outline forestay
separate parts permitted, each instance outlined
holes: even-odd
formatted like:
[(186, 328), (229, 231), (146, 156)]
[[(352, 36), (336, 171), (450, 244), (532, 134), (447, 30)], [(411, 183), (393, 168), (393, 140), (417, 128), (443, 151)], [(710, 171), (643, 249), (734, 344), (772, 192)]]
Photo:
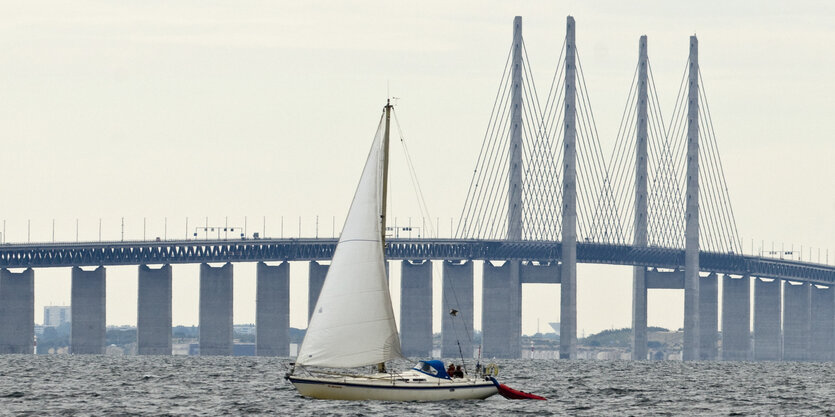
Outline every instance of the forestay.
[(387, 283), (384, 254), (381, 239), (381, 219), (383, 187), (385, 118), (382, 118), (379, 126), (331, 263), (298, 355), (297, 363), (301, 365), (346, 368), (374, 364), (401, 357), (400, 344)]

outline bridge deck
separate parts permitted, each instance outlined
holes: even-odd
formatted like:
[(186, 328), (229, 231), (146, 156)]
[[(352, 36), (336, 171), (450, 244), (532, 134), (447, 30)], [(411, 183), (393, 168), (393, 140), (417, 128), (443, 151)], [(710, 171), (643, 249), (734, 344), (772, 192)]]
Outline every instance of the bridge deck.
[[(28, 268), (113, 265), (170, 264), (216, 262), (294, 261), (327, 260), (331, 258), (336, 245), (336, 238), (317, 239), (198, 240), (13, 244), (0, 245), (0, 267), (13, 268)], [(559, 242), (489, 240), (431, 239), (401, 239), (388, 240), (387, 257), (392, 260), (417, 259), (524, 260), (546, 262), (560, 261), (561, 246)], [(825, 285), (835, 283), (835, 266), (742, 255), (700, 252), (700, 268), (705, 271), (812, 282)], [(598, 264), (631, 265), (676, 269), (684, 268), (684, 251), (680, 249), (649, 247), (643, 248), (621, 245), (581, 242), (577, 246), (577, 262)]]

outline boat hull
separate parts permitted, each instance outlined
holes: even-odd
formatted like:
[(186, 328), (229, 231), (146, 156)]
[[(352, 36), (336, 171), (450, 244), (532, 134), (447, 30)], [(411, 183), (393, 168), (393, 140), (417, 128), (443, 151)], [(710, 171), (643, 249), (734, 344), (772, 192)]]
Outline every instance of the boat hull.
[(320, 399), (343, 400), (417, 401), (436, 401), (451, 400), (484, 399), (496, 394), (498, 390), (492, 382), (486, 381), (451, 383), (400, 383), (389, 381), (342, 381), (330, 378), (318, 378), (294, 377), (290, 376), (290, 380), (302, 396)]

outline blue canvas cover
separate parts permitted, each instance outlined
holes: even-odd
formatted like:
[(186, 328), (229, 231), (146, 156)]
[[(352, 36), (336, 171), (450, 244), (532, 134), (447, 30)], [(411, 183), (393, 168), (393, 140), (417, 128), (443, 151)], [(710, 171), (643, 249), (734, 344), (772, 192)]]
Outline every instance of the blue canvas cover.
[(447, 373), (443, 362), (439, 360), (428, 360), (419, 362), (413, 369), (428, 375), (431, 376), (444, 379), (452, 379)]

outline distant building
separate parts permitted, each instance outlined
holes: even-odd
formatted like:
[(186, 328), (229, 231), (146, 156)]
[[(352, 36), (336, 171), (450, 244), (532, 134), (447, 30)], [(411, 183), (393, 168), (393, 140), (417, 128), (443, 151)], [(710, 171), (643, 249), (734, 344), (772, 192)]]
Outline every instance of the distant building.
[(65, 323), (71, 323), (71, 306), (44, 306), (44, 326), (48, 326), (57, 327)]
[(560, 322), (549, 322), (550, 327), (554, 330), (554, 331), (558, 336), (560, 333)]
[(242, 335), (252, 335), (256, 334), (256, 326), (253, 324), (235, 324), (233, 327), (235, 333)]
[(233, 346), (233, 356), (256, 356), (255, 349), (255, 343), (235, 343)]

